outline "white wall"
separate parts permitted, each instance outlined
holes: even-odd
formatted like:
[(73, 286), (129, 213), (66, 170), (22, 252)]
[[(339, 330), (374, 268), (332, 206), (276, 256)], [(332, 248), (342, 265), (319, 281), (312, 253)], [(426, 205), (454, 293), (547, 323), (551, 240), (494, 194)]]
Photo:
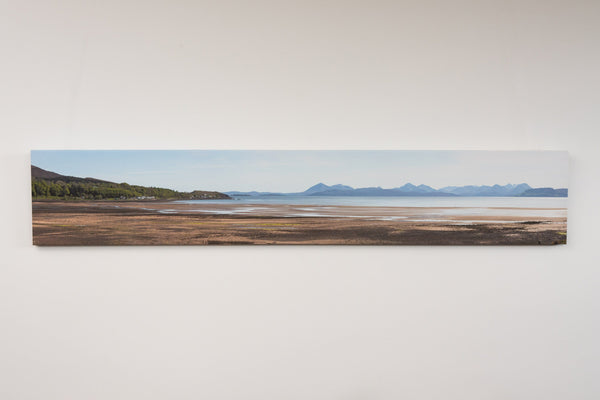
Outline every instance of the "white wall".
[[(596, 399), (600, 397), (600, 305), (598, 253), (598, 203), (600, 103), (599, 1), (212, 1), (5, 1), (0, 4), (0, 114), (2, 193), (0, 292), (0, 399), (32, 399), (343, 399)], [(571, 154), (569, 245), (553, 247), (262, 247), (34, 248), (31, 243), (28, 152), (32, 149), (524, 149), (569, 150)]]

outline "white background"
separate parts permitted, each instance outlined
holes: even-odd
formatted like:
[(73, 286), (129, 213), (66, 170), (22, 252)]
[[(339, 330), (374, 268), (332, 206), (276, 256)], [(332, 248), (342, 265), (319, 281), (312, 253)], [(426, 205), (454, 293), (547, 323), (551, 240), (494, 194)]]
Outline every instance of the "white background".
[[(596, 1), (181, 1), (59, 1), (5, 0), (0, 3), (0, 128), (1, 138), (0, 399), (32, 399), (350, 399), (600, 399), (600, 269), (598, 261), (598, 203), (600, 103), (600, 2)], [(570, 150), (569, 245), (550, 247), (194, 247), (36, 248), (31, 245), (29, 154), (30, 149), (413, 149)]]

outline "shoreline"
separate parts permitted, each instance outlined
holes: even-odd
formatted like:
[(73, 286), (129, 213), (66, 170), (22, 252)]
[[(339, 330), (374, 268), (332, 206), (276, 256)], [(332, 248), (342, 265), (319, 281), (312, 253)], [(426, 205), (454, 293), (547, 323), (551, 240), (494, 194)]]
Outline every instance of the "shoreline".
[[(566, 209), (535, 209), (539, 212), (564, 212), (564, 216), (509, 215), (532, 209), (498, 207), (485, 209), (488, 214), (461, 214), (467, 207), (390, 207), (241, 204), (201, 204), (202, 211), (198, 211), (199, 204), (176, 203), (172, 201), (151, 200), (147, 201), (33, 201), (33, 244), (41, 246), (101, 245), (178, 245), (227, 244), (338, 244), (369, 245), (508, 245), (566, 244), (567, 223)], [(503, 215), (493, 215), (500, 210)], [(305, 214), (297, 215), (298, 209)]]

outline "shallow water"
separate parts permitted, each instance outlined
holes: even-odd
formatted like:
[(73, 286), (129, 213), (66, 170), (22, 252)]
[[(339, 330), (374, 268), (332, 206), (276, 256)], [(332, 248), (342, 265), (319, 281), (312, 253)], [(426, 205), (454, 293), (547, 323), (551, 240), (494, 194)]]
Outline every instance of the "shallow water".
[(337, 196), (240, 196), (230, 200), (186, 200), (176, 201), (176, 203), (191, 204), (209, 204), (272, 205), (279, 204), (313, 206), (362, 206), (385, 207), (461, 207), (480, 208), (499, 207), (522, 208), (567, 208), (568, 198), (516, 197), (378, 197), (374, 196), (370, 197), (350, 196), (345, 197)]
[[(235, 200), (194, 200), (173, 202), (195, 207), (186, 208), (185, 212), (193, 212), (217, 214), (275, 215), (287, 217), (338, 217), (389, 220), (406, 219), (416, 221), (446, 221), (453, 218), (485, 216), (494, 217), (567, 217), (567, 198), (472, 197), (345, 197), (323, 196), (245, 196), (233, 198)], [(416, 216), (406, 216), (406, 210), (396, 210), (392, 207), (424, 207), (418, 210), (420, 219), (412, 219)], [(281, 205), (291, 206), (286, 212), (282, 212)], [(214, 207), (221, 204), (224, 208)], [(347, 207), (359, 207), (352, 210)], [(210, 204), (210, 207), (202, 207)]]
[(567, 218), (567, 198), (522, 198), (500, 197), (461, 197), (443, 198), (421, 197), (329, 197), (307, 196), (257, 196), (255, 197), (241, 197), (234, 200), (208, 200), (178, 201), (158, 204), (165, 207), (143, 208), (165, 214), (192, 213), (220, 215), (236, 215), (286, 217), (350, 218), (389, 221), (403, 220), (413, 222), (459, 222), (465, 223), (490, 222), (505, 223), (524, 220), (522, 218)]

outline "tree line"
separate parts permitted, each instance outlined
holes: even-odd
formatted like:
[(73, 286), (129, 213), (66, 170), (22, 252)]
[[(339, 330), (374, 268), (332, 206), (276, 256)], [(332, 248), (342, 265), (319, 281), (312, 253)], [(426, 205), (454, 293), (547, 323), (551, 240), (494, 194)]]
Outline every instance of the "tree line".
[(189, 192), (180, 192), (170, 189), (132, 185), (125, 183), (99, 182), (98, 181), (90, 182), (85, 180), (74, 182), (66, 182), (62, 180), (51, 180), (36, 178), (32, 178), (31, 187), (32, 198), (35, 200), (42, 199), (62, 199), (66, 200), (83, 199), (103, 200), (104, 199), (131, 199), (144, 198), (167, 199), (218, 199), (229, 198), (229, 196), (218, 192), (199, 191)]

